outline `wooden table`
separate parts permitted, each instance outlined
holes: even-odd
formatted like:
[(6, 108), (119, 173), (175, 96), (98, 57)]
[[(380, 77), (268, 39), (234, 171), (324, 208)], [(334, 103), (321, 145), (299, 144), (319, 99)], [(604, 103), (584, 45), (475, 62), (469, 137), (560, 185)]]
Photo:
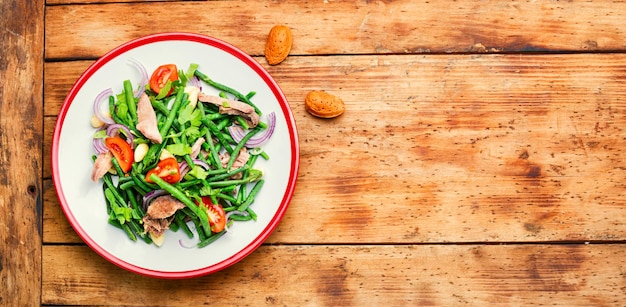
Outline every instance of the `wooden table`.
[[(274, 1), (233, 1), (9, 0), (0, 2), (0, 168), (0, 276), (0, 305), (23, 306), (49, 305), (220, 306), (234, 305), (329, 306), (395, 306), (514, 305), (615, 306), (626, 304), (626, 130), (626, 3), (613, 1)], [(208, 276), (187, 280), (162, 280), (140, 276), (116, 267), (88, 248), (70, 227), (61, 210), (51, 179), (50, 150), (55, 120), (66, 93), (82, 71), (112, 47), (143, 35), (168, 31), (196, 32), (226, 40), (254, 56), (276, 79), (289, 100), (300, 134), (301, 164), (295, 196), (279, 227), (258, 250), (232, 267)], [(325, 90), (344, 99), (348, 110), (340, 117), (329, 121), (312, 117), (304, 110), (303, 99), (309, 90)], [(289, 25), (295, 37), (290, 57), (278, 66), (269, 66), (262, 55), (268, 29), (278, 23)]]

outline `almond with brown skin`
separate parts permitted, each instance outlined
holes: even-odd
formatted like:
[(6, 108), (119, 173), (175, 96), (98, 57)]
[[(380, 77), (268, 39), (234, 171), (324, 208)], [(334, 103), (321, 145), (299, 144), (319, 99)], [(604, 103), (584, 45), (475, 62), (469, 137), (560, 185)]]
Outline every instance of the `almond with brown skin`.
[(308, 112), (313, 115), (317, 117), (324, 118), (333, 118), (338, 116), (344, 113), (345, 109), (345, 105), (342, 99), (338, 97), (323, 91), (312, 91), (307, 94), (305, 101), (305, 107)]
[(293, 42), (293, 37), (290, 28), (284, 25), (275, 25), (270, 31), (268, 35), (265, 47), (265, 56), (268, 64), (272, 65), (276, 65), (280, 63), (285, 60), (289, 53)]

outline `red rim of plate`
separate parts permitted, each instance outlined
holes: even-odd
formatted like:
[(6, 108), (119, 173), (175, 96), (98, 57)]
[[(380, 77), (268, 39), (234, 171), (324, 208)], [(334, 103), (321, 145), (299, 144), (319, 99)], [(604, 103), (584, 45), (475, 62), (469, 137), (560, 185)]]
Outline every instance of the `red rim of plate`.
[[(263, 67), (247, 54), (235, 47), (225, 42), (209, 36), (192, 33), (177, 32), (173, 33), (162, 33), (150, 35), (133, 40), (123, 44), (110, 51), (93, 63), (79, 78), (72, 87), (62, 105), (55, 127), (51, 152), (53, 179), (58, 198), (62, 208), (69, 222), (80, 237), (89, 247), (104, 258), (123, 269), (143, 275), (154, 277), (170, 279), (177, 279), (197, 277), (210, 274), (224, 269), (240, 261), (259, 247), (279, 224), (292, 198), (295, 187), (299, 165), (299, 154), (298, 137), (295, 122), (286, 98), (275, 81)], [(175, 272), (166, 272), (142, 268), (117, 258), (93, 241), (79, 224), (69, 208), (63, 191), (58, 173), (59, 140), (64, 121), (69, 108), (78, 92), (92, 75), (108, 62), (128, 51), (144, 45), (164, 41), (189, 41), (205, 44), (222, 50), (234, 56), (256, 72), (264, 81), (277, 99), (287, 123), (290, 137), (290, 144), (292, 155), (289, 178), (285, 193), (276, 213), (262, 232), (249, 244), (237, 253), (222, 261), (204, 268), (194, 270)]]

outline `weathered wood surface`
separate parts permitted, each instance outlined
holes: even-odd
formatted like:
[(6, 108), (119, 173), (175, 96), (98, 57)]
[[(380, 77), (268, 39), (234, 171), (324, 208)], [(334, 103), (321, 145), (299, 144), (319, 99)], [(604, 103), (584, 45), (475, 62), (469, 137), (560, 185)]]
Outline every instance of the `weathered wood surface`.
[(40, 303), (41, 281), (42, 232), (41, 228), (42, 208), (42, 167), (43, 73), (44, 1), (23, 0), (19, 1), (0, 1), (0, 71), (0, 243), (0, 306), (36, 306)]
[[(46, 58), (94, 58), (127, 41), (153, 32), (182, 31), (200, 33), (218, 37), (240, 47), (249, 54), (262, 55), (266, 36), (270, 28), (277, 23), (288, 24), (295, 38), (291, 54), (358, 54), (488, 52), (614, 51), (626, 49), (626, 29), (622, 26), (626, 17), (626, 3), (611, 1), (577, 2), (568, 1), (508, 2), (474, 1), (405, 1), (275, 1), (233, 1), (171, 2), (160, 4), (150, 2), (49, 6), (46, 16)], [(166, 7), (158, 10), (159, 5)]]
[[(269, 69), (290, 100), (300, 134), (301, 166), (296, 192), (291, 205), (273, 240), (290, 243), (489, 242), (626, 240), (626, 194), (624, 179), (626, 175), (626, 131), (626, 56), (613, 54), (595, 55), (526, 55), (477, 55), (431, 56), (419, 55), (342, 57), (342, 63), (331, 57), (301, 57)], [(47, 63), (46, 114), (56, 115), (64, 94), (89, 62)], [(319, 120), (304, 111), (303, 98), (311, 89), (325, 89), (343, 98), (347, 105), (346, 113), (333, 121)], [(44, 231), (57, 241), (64, 242), (64, 233), (52, 227)], [(56, 202), (52, 202), (53, 213), (46, 209), (46, 215), (60, 217)]]
[[(216, 305), (361, 306), (378, 305), (401, 306), (510, 305), (613, 306), (626, 304), (626, 153), (626, 32), (626, 3), (608, 1), (582, 2), (514, 2), (318, 1), (314, 2), (216, 1), (191, 2), (97, 1), (82, 6), (73, 0), (47, 0), (43, 137), (43, 235), (41, 303), (47, 305), (96, 305), (165, 306)], [(301, 163), (296, 192), (283, 221), (263, 246), (236, 265), (213, 275), (186, 281), (170, 281), (147, 278), (117, 268), (83, 245), (62, 214), (51, 180), (50, 147), (56, 115), (70, 86), (93, 60), (119, 44), (147, 34), (166, 31), (187, 31), (211, 35), (232, 43), (252, 55), (274, 76), (290, 102), (300, 134)], [(301, 103), (311, 89), (323, 89), (344, 98), (348, 111), (334, 121), (311, 118)], [(278, 66), (268, 66), (261, 55), (268, 30), (277, 23), (289, 24), (295, 36), (291, 56)], [(178, 15), (171, 23), (154, 22)]]
[(265, 245), (236, 265), (215, 274), (192, 280), (162, 280), (143, 277), (124, 271), (107, 262), (84, 246), (44, 246), (43, 304), (55, 305), (78, 304), (82, 305), (167, 306), (226, 306), (231, 305), (272, 306), (487, 306), (499, 304), (509, 306), (553, 305), (572, 306), (619, 306), (625, 302), (626, 252), (622, 245), (478, 245), (354, 246), (271, 246)]
[(57, 5), (80, 4), (85, 4), (86, 1), (91, 4), (102, 3), (102, 4), (107, 3), (120, 3), (141, 2), (159, 2), (172, 1), (170, 2), (179, 1), (209, 1), (207, 0), (92, 0), (88, 1), (80, 0), (46, 0), (46, 5)]

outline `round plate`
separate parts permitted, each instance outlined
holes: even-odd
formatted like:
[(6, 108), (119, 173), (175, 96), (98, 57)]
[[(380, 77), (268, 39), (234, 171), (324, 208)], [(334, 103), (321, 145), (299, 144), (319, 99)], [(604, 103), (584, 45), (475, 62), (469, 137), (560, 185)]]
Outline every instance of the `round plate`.
[[(52, 159), (53, 179), (61, 206), (70, 224), (86, 244), (107, 260), (122, 268), (143, 275), (162, 278), (187, 278), (200, 276), (216, 272), (236, 263), (258, 248), (278, 225), (286, 210), (294, 192), (299, 164), (299, 149), (296, 125), (287, 100), (277, 84), (263, 67), (248, 55), (230, 44), (208, 36), (186, 33), (163, 33), (143, 37), (124, 44), (107, 53), (90, 66), (73, 85), (61, 108), (55, 127), (52, 146)], [(191, 240), (181, 231), (177, 232), (167, 231), (164, 244), (160, 247), (140, 241), (132, 242), (124, 232), (108, 224), (101, 180), (95, 184), (90, 178), (94, 152), (91, 142), (95, 129), (91, 127), (92, 106), (95, 96), (106, 88), (112, 88), (116, 94), (123, 90), (123, 81), (129, 79), (136, 86), (141, 78), (139, 72), (128, 62), (131, 58), (140, 61), (149, 73), (160, 65), (172, 63), (185, 70), (193, 63), (199, 64), (199, 70), (217, 82), (227, 85), (244, 94), (253, 91), (257, 92), (252, 100), (264, 114), (276, 113), (277, 123), (273, 136), (262, 148), (271, 158), (257, 160), (255, 167), (263, 171), (265, 183), (251, 208), (258, 214), (258, 221), (236, 222), (225, 235), (207, 247), (195, 248), (196, 241)], [(205, 85), (202, 92), (216, 94), (215, 90)]]

